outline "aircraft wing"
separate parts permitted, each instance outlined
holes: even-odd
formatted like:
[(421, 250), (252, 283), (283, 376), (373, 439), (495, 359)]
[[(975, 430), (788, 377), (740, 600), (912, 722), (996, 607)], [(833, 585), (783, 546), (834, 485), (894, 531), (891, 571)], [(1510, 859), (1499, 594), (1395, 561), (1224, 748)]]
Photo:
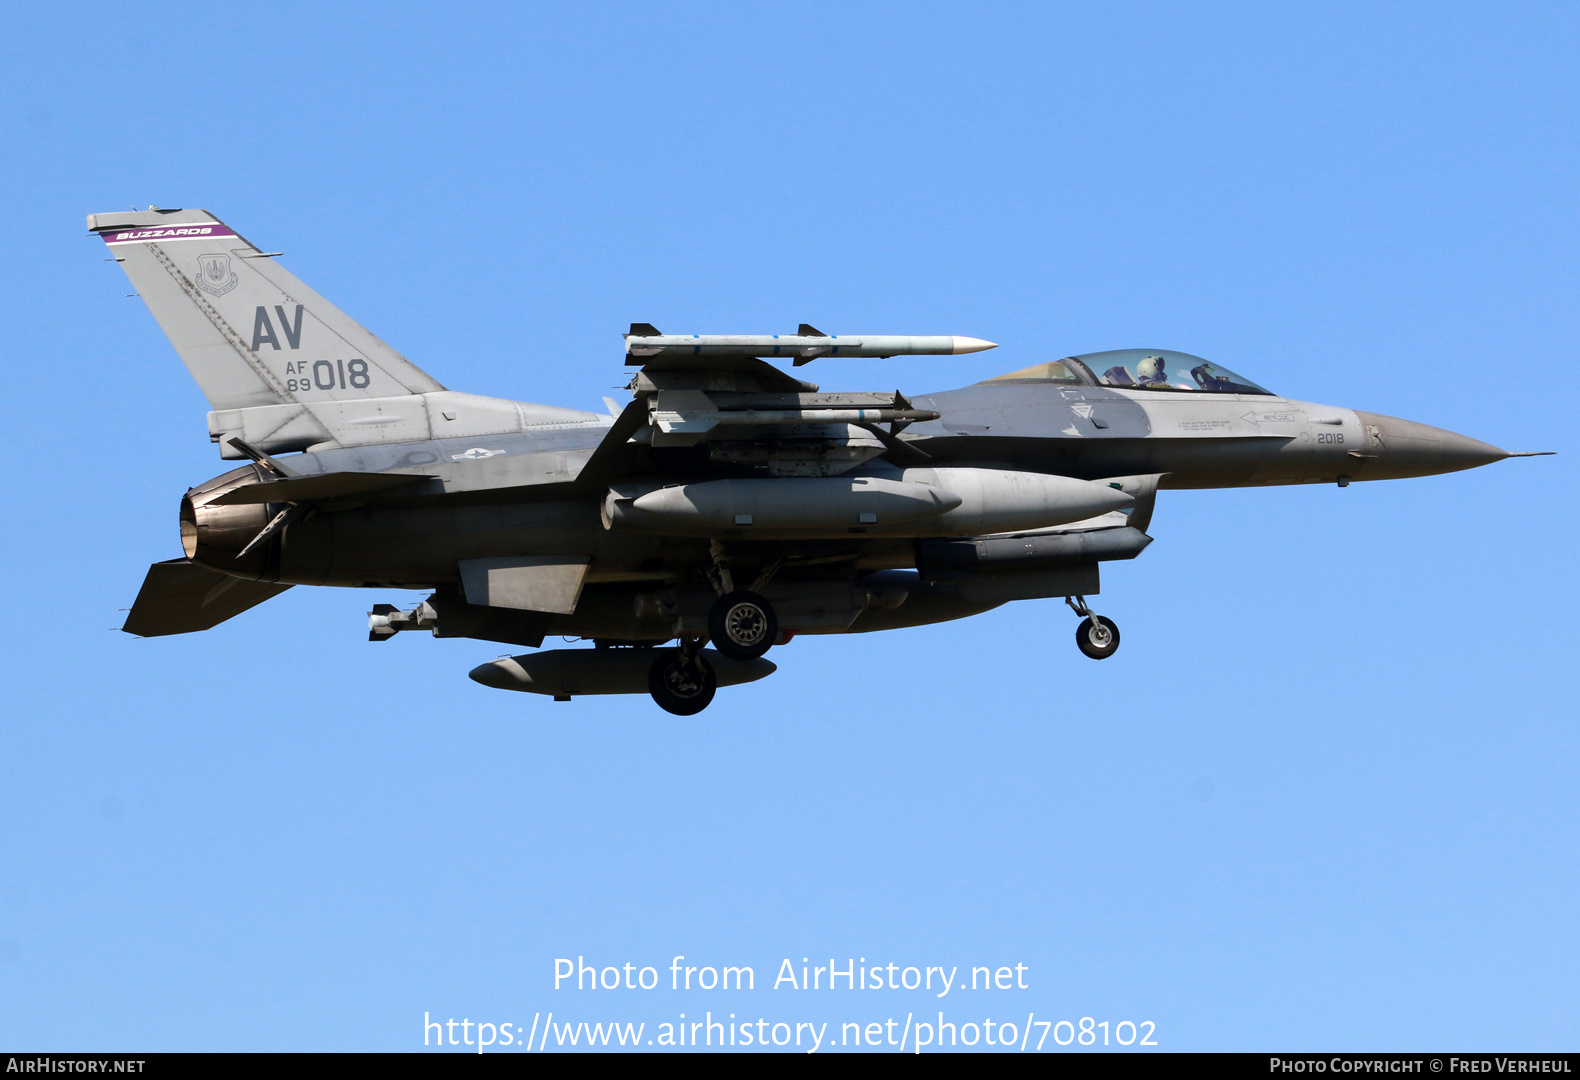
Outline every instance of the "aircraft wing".
[(631, 445), (630, 438), (648, 423), (648, 402), (641, 398), (631, 401), (616, 419), (577, 476), (574, 485), (577, 489), (602, 491), (610, 482), (628, 473), (634, 454), (647, 447)]
[(152, 564), (122, 631), (141, 637), (163, 636), (206, 630), (288, 589), (291, 585), (248, 580), (221, 574), (184, 558)]

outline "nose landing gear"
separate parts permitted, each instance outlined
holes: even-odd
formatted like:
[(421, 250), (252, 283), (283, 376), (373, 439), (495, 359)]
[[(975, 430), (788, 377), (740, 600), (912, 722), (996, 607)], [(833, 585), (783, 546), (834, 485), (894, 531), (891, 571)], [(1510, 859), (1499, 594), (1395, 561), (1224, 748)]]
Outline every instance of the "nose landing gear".
[(1081, 652), (1089, 658), (1099, 660), (1108, 658), (1116, 652), (1120, 642), (1120, 635), (1116, 624), (1106, 617), (1095, 614), (1087, 605), (1084, 596), (1065, 597), (1065, 602), (1075, 613), (1084, 617), (1076, 630), (1076, 643)]

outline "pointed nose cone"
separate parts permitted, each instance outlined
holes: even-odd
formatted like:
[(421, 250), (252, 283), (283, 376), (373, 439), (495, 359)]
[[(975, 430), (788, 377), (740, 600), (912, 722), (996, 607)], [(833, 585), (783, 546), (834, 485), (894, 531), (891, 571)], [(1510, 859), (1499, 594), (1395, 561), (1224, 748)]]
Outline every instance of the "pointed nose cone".
[(984, 339), (962, 336), (952, 336), (953, 346), (952, 350), (953, 354), (963, 354), (984, 351), (998, 347), (997, 344)]
[(1383, 415), (1357, 412), (1365, 433), (1364, 479), (1401, 478), (1440, 474), (1473, 468), (1509, 457), (1508, 451), (1454, 432)]

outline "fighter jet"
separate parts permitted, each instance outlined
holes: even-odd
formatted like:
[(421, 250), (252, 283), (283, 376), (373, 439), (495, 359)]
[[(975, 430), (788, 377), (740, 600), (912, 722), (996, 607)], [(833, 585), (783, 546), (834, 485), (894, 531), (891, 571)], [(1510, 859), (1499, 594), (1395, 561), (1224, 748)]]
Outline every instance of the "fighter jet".
[(1517, 455), (1460, 434), (1386, 416), (1287, 399), (1214, 362), (1174, 350), (1130, 349), (1049, 359), (961, 389), (910, 397), (898, 392), (825, 393), (797, 370), (813, 360), (979, 352), (996, 346), (977, 337), (829, 335), (803, 323), (794, 335), (671, 335), (637, 322), (624, 337), (631, 400), (603, 414), (450, 391), (286, 271), (278, 261), (205, 210), (150, 210), (89, 215), (88, 226), (122, 267), (209, 401), (208, 434), (222, 458), (241, 464), (185, 492), (178, 517), (184, 557), (151, 566), (123, 630), (144, 637), (206, 630), (296, 585), (429, 591), (410, 609), (380, 602), (369, 614), (371, 642), (414, 630), (538, 648), (548, 634), (583, 639), (594, 647), (540, 651), (482, 664), (470, 673), (479, 684), (555, 697), (646, 692), (670, 714), (698, 714), (721, 687), (761, 679), (776, 669), (764, 654), (798, 634), (857, 634), (965, 618), (1016, 600), (1062, 597), (1078, 618), (1075, 643), (1088, 658), (1111, 657), (1121, 642), (1117, 625), (1092, 609), (1103, 563), (1133, 559), (1146, 548), (1158, 490), (1382, 480), (1455, 472)]

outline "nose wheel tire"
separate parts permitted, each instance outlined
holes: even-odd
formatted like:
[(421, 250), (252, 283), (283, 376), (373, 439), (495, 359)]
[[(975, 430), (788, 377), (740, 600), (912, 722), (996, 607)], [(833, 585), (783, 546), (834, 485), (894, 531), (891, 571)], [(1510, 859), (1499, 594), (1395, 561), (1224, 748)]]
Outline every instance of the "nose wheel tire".
[(715, 601), (708, 618), (709, 636), (714, 648), (731, 660), (746, 661), (763, 656), (772, 646), (778, 635), (777, 616), (771, 603), (756, 593), (744, 590), (736, 590), (725, 594)]
[(1099, 615), (1091, 615), (1081, 621), (1076, 630), (1076, 640), (1078, 647), (1083, 654), (1090, 658), (1099, 660), (1108, 658), (1116, 652), (1120, 642), (1120, 634), (1114, 622), (1106, 617)]
[(694, 715), (704, 710), (712, 701), (717, 689), (716, 673), (710, 663), (701, 655), (688, 656), (680, 650), (663, 650), (650, 668), (648, 679), (650, 694), (659, 707), (672, 714), (682, 716)]

